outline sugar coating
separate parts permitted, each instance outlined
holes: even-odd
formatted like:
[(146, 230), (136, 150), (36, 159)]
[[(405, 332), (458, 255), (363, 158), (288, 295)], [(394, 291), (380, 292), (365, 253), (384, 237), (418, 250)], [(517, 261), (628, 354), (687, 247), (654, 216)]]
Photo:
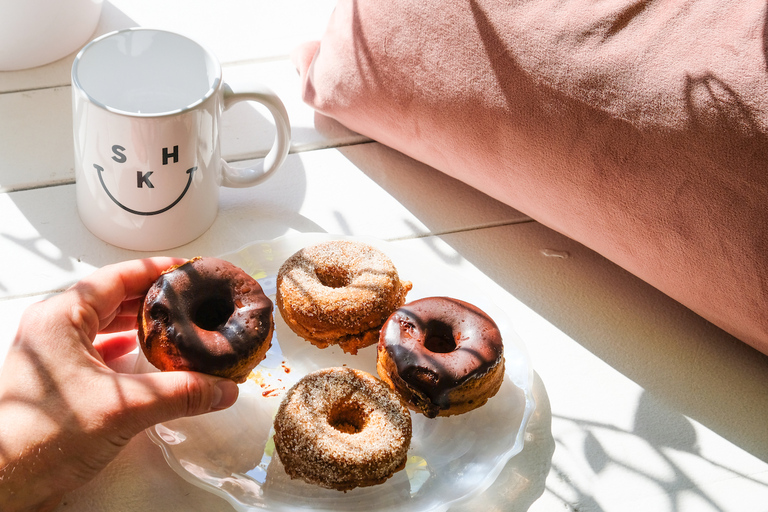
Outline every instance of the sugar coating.
[(326, 488), (345, 490), (382, 483), (405, 465), (412, 434), (410, 413), (401, 403), (397, 395), (380, 380), (365, 372), (350, 368), (328, 368), (308, 374), (287, 392), (275, 416), (275, 448), (288, 475)]
[(401, 280), (393, 263), (384, 253), (367, 244), (350, 241), (330, 241), (305, 248), (292, 255), (281, 267), (278, 273), (276, 303), (287, 325), (298, 335), (323, 348), (332, 344), (338, 344), (347, 352), (356, 353), (357, 349), (375, 343), (378, 338), (378, 330), (390, 314), (405, 302), (405, 297), (412, 286), (410, 282)]

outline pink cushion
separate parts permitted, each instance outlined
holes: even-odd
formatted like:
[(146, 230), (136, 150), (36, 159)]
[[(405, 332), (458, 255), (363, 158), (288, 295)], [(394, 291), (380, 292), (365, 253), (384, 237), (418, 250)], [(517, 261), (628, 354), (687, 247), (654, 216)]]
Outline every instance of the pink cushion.
[(511, 3), (488, 0), (339, 0), (323, 40), (302, 46), (295, 59), (302, 77), (305, 102), (354, 130), (397, 149), (479, 189), (597, 251), (759, 350), (768, 353), (768, 92), (765, 0), (705, 0), (685, 2), (519, 0)]

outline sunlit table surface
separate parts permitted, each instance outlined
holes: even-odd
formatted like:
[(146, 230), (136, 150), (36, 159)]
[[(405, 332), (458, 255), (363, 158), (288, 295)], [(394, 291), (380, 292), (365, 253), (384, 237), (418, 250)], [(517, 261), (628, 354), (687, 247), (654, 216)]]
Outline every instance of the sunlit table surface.
[[(371, 237), (389, 242), (427, 263), (446, 265), (468, 278), (508, 315), (528, 351), (535, 373), (533, 390), (538, 406), (529, 424), (524, 450), (509, 461), (496, 481), (482, 494), (450, 508), (457, 511), (768, 511), (768, 359), (588, 249), (459, 182), (313, 112), (301, 102), (298, 76), (288, 57), (298, 43), (321, 37), (334, 0), (226, 0), (215, 2), (116, 0), (106, 3), (95, 35), (135, 25), (176, 30), (202, 42), (220, 57), (226, 80), (258, 80), (275, 90), (286, 104), (292, 127), (292, 150), (284, 167), (264, 185), (243, 189), (222, 189), (219, 216), (211, 229), (192, 243), (164, 253), (182, 257), (227, 254), (254, 241), (308, 233)], [(80, 223), (75, 205), (69, 73), (74, 54), (36, 69), (0, 73), (0, 354), (5, 355), (24, 307), (59, 291), (102, 265), (148, 255), (116, 248), (97, 239)], [(185, 481), (166, 464), (160, 449), (141, 433), (93, 482), (65, 496), (58, 510), (70, 512), (101, 511), (232, 511), (229, 502)], [(272, 128), (269, 116), (251, 104), (240, 104), (224, 115), (223, 150), (227, 159), (240, 162), (263, 158), (269, 148)]]

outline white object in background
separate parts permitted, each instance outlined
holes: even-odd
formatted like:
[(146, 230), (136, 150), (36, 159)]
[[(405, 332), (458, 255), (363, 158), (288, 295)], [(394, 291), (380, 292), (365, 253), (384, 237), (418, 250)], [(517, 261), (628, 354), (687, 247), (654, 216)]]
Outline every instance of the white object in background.
[(102, 9), (103, 0), (0, 0), (0, 71), (19, 70), (43, 65), (60, 59), (75, 51), (87, 42), (95, 31)]
[[(72, 69), (72, 86), (77, 205), (81, 220), (91, 232), (108, 243), (131, 250), (154, 251), (167, 249), (188, 243), (204, 233), (216, 219), (220, 186), (243, 187), (257, 184), (273, 174), (285, 160), (290, 146), (290, 124), (284, 105), (276, 95), (265, 87), (250, 85), (248, 90), (236, 91), (222, 81), (221, 66), (214, 56), (197, 43), (179, 34), (160, 30), (134, 28), (105, 34), (85, 46), (76, 57)], [(221, 114), (238, 101), (257, 101), (268, 108), (275, 121), (276, 133), (273, 145), (260, 168), (234, 168), (220, 157)]]

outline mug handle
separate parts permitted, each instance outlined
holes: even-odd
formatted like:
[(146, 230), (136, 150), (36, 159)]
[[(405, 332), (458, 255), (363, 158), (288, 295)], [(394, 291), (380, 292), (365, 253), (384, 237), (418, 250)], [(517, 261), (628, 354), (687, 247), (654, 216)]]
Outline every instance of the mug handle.
[(225, 111), (236, 103), (242, 101), (256, 101), (267, 107), (274, 119), (276, 130), (275, 140), (270, 150), (263, 160), (261, 166), (244, 168), (234, 168), (222, 158), (222, 186), (237, 188), (247, 187), (260, 183), (268, 178), (281, 166), (288, 154), (290, 148), (291, 130), (288, 115), (284, 105), (277, 95), (270, 89), (261, 85), (249, 84), (246, 90), (236, 90), (226, 82), (223, 87), (223, 107)]

